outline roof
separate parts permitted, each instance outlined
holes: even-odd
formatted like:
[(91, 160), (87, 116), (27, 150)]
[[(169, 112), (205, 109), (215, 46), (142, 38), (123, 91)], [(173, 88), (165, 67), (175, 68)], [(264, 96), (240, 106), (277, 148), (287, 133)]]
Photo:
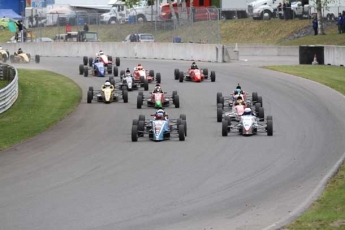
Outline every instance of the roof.
[(0, 18), (10, 18), (18, 20), (23, 18), (11, 9), (0, 9)]

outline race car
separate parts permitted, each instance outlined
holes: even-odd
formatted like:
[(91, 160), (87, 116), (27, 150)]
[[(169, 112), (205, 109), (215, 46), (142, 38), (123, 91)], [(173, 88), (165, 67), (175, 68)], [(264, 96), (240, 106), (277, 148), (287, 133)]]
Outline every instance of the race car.
[(30, 54), (29, 53), (25, 53), (23, 52), (18, 54), (17, 52), (14, 52), (14, 54), (11, 54), (9, 57), (11, 63), (31, 63), (29, 62), (34, 61), (38, 64), (40, 61), (40, 57), (39, 55), (35, 55), (34, 58), (34, 60), (32, 59)]
[[(134, 70), (133, 73), (132, 75), (131, 73), (132, 79), (132, 86), (136, 88), (138, 88), (143, 87), (145, 91), (148, 91), (149, 89), (149, 82), (147, 77), (146, 72), (145, 70), (142, 70), (141, 74), (144, 74), (141, 76), (138, 75), (141, 73)], [(114, 67), (114, 76), (117, 77), (118, 77), (118, 68), (116, 67)], [(120, 73), (120, 75), (121, 81), (122, 81), (124, 74), (125, 76), (125, 72), (123, 69)], [(160, 79), (160, 75), (161, 74), (157, 73), (158, 78)], [(151, 80), (152, 82), (152, 79)]]
[(84, 77), (87, 77), (89, 74), (89, 70), (91, 73), (91, 75), (99, 77), (105, 77), (106, 71), (103, 62), (93, 62), (92, 66), (91, 68), (82, 64), (79, 65), (79, 73), (80, 75), (84, 75)]
[(139, 66), (134, 67), (133, 72), (134, 80), (137, 82), (143, 83), (145, 79), (146, 80), (150, 83), (156, 80), (157, 83), (161, 83), (161, 75), (160, 73), (156, 73), (156, 77), (155, 78), (154, 71), (155, 70), (148, 70), (144, 69), (142, 65), (140, 64), (137, 65)]
[(267, 116), (266, 121), (263, 121), (258, 118), (253, 114), (248, 114), (250, 115), (242, 115), (240, 121), (238, 122), (232, 122), (230, 118), (228, 117), (222, 121), (222, 136), (227, 136), (231, 132), (235, 132), (239, 134), (247, 136), (250, 135), (254, 135), (260, 133), (267, 133), (268, 137), (273, 135), (273, 120), (272, 116)]
[[(225, 119), (230, 118), (230, 120), (240, 121), (243, 114), (246, 108), (252, 108), (247, 106), (244, 104), (237, 104), (231, 107), (222, 107), (222, 105), (220, 104), (218, 104), (217, 109), (217, 122), (222, 122), (223, 117)], [(261, 105), (260, 103), (256, 103), (254, 109), (253, 107), (254, 111), (253, 113), (260, 119), (264, 119), (264, 109)]]
[(0, 61), (1, 59), (4, 63), (8, 61), (7, 60), (9, 59), (9, 54), (8, 50), (6, 50), (0, 49)]
[(183, 72), (178, 69), (175, 69), (174, 72), (174, 79), (177, 80), (182, 83), (184, 81), (202, 82), (203, 81), (206, 79), (208, 80), (209, 79), (212, 81), (210, 82), (215, 82), (216, 78), (216, 76), (215, 71), (211, 71), (211, 75), (209, 77), (208, 73), (208, 69), (207, 68), (203, 69), (197, 69), (199, 68), (194, 69), (190, 68), (187, 72)]
[(179, 96), (177, 93), (177, 91), (173, 91), (172, 95), (167, 97), (166, 92), (161, 91), (159, 92), (152, 91), (154, 92), (150, 92), (151, 95), (144, 95), (142, 91), (138, 92), (137, 101), (137, 109), (141, 109), (145, 101), (148, 107), (161, 108), (168, 107), (171, 103), (174, 104), (175, 108), (179, 108), (180, 106)]
[(226, 104), (227, 106), (232, 107), (236, 101), (238, 96), (240, 96), (248, 107), (250, 107), (256, 103), (261, 103), (259, 104), (263, 105), (263, 101), (261, 96), (260, 95), (259, 97), (257, 92), (252, 92), (252, 96), (250, 97), (245, 91), (236, 89), (235, 91), (228, 96), (225, 96), (225, 98), (221, 92), (217, 92), (217, 97), (216, 95), (217, 101), (217, 105), (220, 103), (224, 105)]
[(180, 141), (184, 141), (187, 134), (187, 128), (186, 115), (181, 113), (180, 118), (176, 119), (170, 119), (165, 115), (161, 116), (156, 114), (151, 114), (152, 118), (147, 120), (145, 119), (145, 115), (139, 115), (139, 119), (134, 119), (132, 124), (131, 137), (132, 141), (137, 142), (139, 137), (145, 137), (145, 135), (148, 135), (149, 139), (157, 142), (160, 141), (168, 140), (174, 137), (178, 137)]
[(134, 82), (134, 78), (132, 74), (130, 73), (128, 69), (127, 68), (127, 73), (125, 70), (121, 70), (120, 73), (120, 80), (119, 85), (118, 83), (120, 89), (127, 89), (129, 91), (136, 90), (140, 88), (141, 84), (139, 83)]
[[(96, 58), (99, 58), (102, 63), (103, 63), (106, 70), (108, 74), (111, 74), (112, 72), (112, 64), (113, 66), (112, 60), (112, 56), (108, 55), (106, 55), (101, 51), (98, 53), (96, 53)], [(94, 60), (95, 58), (84, 56), (83, 59), (83, 65), (85, 66), (89, 65), (89, 67), (92, 67), (94, 62)], [(120, 58), (118, 57), (116, 57), (115, 64), (116, 66), (120, 66)]]
[(115, 90), (115, 87), (108, 81), (107, 80), (103, 86), (102, 84), (101, 90), (94, 90), (92, 86), (90, 86), (88, 91), (87, 94), (87, 103), (92, 103), (92, 100), (96, 100), (99, 102), (109, 103), (113, 102), (117, 102), (121, 99), (123, 99), (124, 103), (128, 103), (128, 91), (126, 90), (120, 90), (122, 91)]

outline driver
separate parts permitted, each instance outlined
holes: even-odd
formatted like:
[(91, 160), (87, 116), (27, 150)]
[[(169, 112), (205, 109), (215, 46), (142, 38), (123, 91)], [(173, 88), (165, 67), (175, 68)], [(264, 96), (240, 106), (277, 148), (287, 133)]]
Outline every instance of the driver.
[(193, 62), (191, 66), (191, 69), (198, 69), (198, 68), (195, 62)]
[(107, 88), (111, 88), (112, 84), (111, 86), (111, 83), (107, 80), (103, 86), (102, 87), (103, 89)]
[(138, 64), (137, 69), (138, 70), (143, 70), (143, 66), (140, 64)]
[(240, 105), (245, 105), (244, 101), (243, 100), (241, 95), (239, 95), (236, 100), (235, 105), (234, 103), (235, 106)]
[(20, 47), (17, 52), (17, 54), (19, 54), (23, 53), (22, 49)]
[(157, 84), (153, 91), (153, 93), (163, 93), (163, 92), (159, 84)]
[(104, 55), (104, 53), (101, 49), (98, 54), (98, 56)]
[(247, 109), (244, 109), (244, 111), (242, 115), (242, 116), (249, 115), (255, 115), (251, 112), (253, 111), (249, 108), (245, 108)]
[(167, 120), (168, 116), (163, 109), (158, 109), (155, 114), (155, 119), (158, 120)]
[(126, 76), (127, 75), (131, 73), (129, 68), (127, 68), (125, 74), (126, 72)]

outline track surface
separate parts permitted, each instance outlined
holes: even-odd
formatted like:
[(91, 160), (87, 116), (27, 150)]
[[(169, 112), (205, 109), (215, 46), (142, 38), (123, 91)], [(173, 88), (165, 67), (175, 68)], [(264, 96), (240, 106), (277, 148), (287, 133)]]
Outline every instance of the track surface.
[[(129, 104), (120, 103), (106, 104), (98, 103), (86, 104), (86, 91), (89, 86), (99, 87), (105, 79), (93, 77), (84, 78), (78, 75), (78, 68), (81, 58), (42, 58), (39, 65), (31, 64), (24, 67), (49, 69), (69, 77), (78, 83), (83, 90), (84, 98), (76, 111), (52, 129), (25, 142), (0, 153), (0, 217), (1, 229), (28, 229), (32, 230), (61, 229), (119, 229), (123, 230), (184, 229), (262, 229), (286, 216), (304, 201), (344, 152), (345, 125), (342, 117), (345, 111), (340, 94), (317, 83), (255, 67), (267, 61), (259, 61), (250, 66), (251, 60), (228, 64), (198, 63), (200, 67), (206, 67), (217, 72), (216, 83), (179, 83), (173, 79), (173, 68), (186, 69), (191, 63), (151, 60), (137, 60), (121, 59), (121, 70), (141, 62), (145, 67), (162, 73), (162, 88), (169, 93), (178, 89), (181, 103), (181, 109), (170, 108), (166, 109), (172, 119), (183, 113), (187, 114), (188, 134), (185, 143), (174, 140), (156, 143), (143, 139), (136, 143), (131, 142), (130, 132), (132, 120), (142, 113), (148, 118), (153, 109), (136, 109), (136, 91), (129, 93)], [(245, 137), (235, 135), (221, 137), (221, 123), (216, 123), (216, 92), (229, 93), (239, 82), (247, 92), (257, 91), (264, 98), (265, 115), (274, 115), (274, 137), (264, 135)]]

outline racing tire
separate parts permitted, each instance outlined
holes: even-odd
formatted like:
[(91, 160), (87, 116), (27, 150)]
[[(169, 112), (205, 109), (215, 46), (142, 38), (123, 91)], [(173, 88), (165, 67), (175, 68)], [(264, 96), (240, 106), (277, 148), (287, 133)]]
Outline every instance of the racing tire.
[(143, 97), (143, 92), (141, 91), (139, 91), (138, 94), (139, 95)]
[(215, 82), (216, 80), (216, 76), (215, 71), (211, 71), (211, 77), (210, 75), (211, 79), (211, 82)]
[(81, 63), (79, 66), (79, 75), (83, 75), (84, 71), (84, 67)]
[(253, 92), (252, 95), (252, 99), (254, 105), (256, 101), (257, 103), (258, 101), (258, 96), (257, 92)]
[(178, 129), (179, 141), (185, 141), (185, 129), (183, 125), (179, 125)]
[(89, 57), (85, 56), (83, 58), (83, 64), (84, 66), (88, 64), (88, 58)]
[(140, 76), (140, 82), (142, 85), (143, 86), (144, 85), (145, 77), (144, 76)]
[(133, 125), (132, 127), (131, 134), (131, 138), (132, 142), (137, 142), (138, 138), (138, 127), (137, 125)]
[(179, 79), (179, 71), (180, 73), (179, 69), (175, 69), (174, 72), (174, 79), (177, 80)]
[(174, 101), (174, 97), (179, 94), (177, 94), (177, 91), (173, 91), (172, 94), (173, 101)]
[(127, 90), (123, 90), (122, 95), (124, 102), (124, 103), (128, 103), (128, 91)]
[(175, 95), (174, 100), (173, 98), (174, 102), (175, 108), (179, 108), (180, 106), (180, 104), (179, 95)]
[(40, 63), (40, 56), (39, 55), (35, 55), (35, 63), (38, 63), (36, 64)]
[(153, 79), (154, 77), (154, 70), (149, 70), (149, 77), (150, 75)]
[(115, 87), (115, 83), (116, 85), (114, 77), (110, 76), (109, 78), (109, 82)]
[(144, 83), (144, 90), (147, 91), (149, 90), (149, 87), (148, 82), (145, 78)]
[(161, 75), (162, 74), (158, 73), (156, 75), (156, 81), (159, 85), (161, 82)]
[(89, 91), (94, 91), (94, 90), (93, 86), (89, 86)]
[(185, 120), (186, 122), (186, 114), (180, 114), (180, 118), (181, 120)]
[(186, 120), (181, 120), (181, 126), (185, 127), (184, 128), (184, 135), (187, 136), (187, 124)]
[(140, 95), (138, 95), (137, 98), (137, 109), (141, 109), (143, 102), (143, 97)]
[(259, 112), (258, 116), (259, 114), (259, 119), (262, 120), (264, 120), (264, 109), (265, 108), (261, 107), (259, 108)]
[(217, 97), (216, 95), (217, 101), (217, 106), (220, 102), (220, 97), (222, 97), (222, 93), (221, 92), (217, 92)]
[(107, 72), (108, 74), (112, 74), (112, 65), (110, 64), (108, 64), (107, 68)]
[(10, 63), (14, 63), (15, 60), (13, 59), (15, 59), (14, 55), (10, 55), (10, 59), (9, 57), (10, 61)]
[(87, 94), (87, 103), (91, 103), (93, 98), (93, 91), (91, 91), (89, 90)]
[(88, 67), (86, 65), (84, 68), (84, 77), (88, 77)]
[(116, 66), (120, 66), (120, 58), (118, 57), (116, 57), (115, 62)]
[(128, 88), (127, 84), (123, 84), (125, 85), (121, 85), (123, 86), (121, 87), (122, 91), (127, 90), (128, 92)]
[(133, 119), (132, 124), (133, 125), (138, 125), (138, 121), (139, 123), (138, 119)]
[(224, 102), (225, 104), (224, 100), (225, 101), (224, 97), (220, 97), (220, 102), (218, 103), (222, 105), (222, 108), (224, 108)]
[(176, 120), (177, 128), (178, 129), (182, 122), (182, 119), (179, 118)]
[(271, 116), (267, 116), (266, 120), (273, 120), (273, 117)]
[(145, 121), (145, 115), (141, 114), (139, 115), (139, 119), (137, 120), (141, 121)]
[(258, 96), (258, 103), (262, 104), (260, 105), (263, 106), (262, 97), (263, 96)]
[(272, 136), (273, 134), (273, 120), (268, 120), (267, 123), (267, 134), (268, 136)]
[(121, 70), (120, 73), (120, 77), (123, 77), (125, 75), (125, 71), (123, 70)]
[(228, 126), (232, 125), (231, 124), (231, 117), (227, 116), (225, 116), (224, 119), (225, 120), (228, 122)]
[(91, 56), (89, 59), (89, 66), (92, 67), (93, 59)]
[(208, 69), (206, 68), (202, 70), (204, 71), (202, 72), (206, 79), (207, 77), (208, 79)]
[(112, 56), (108, 55), (107, 54), (108, 61), (112, 62)]
[(113, 73), (114, 77), (118, 77), (118, 69), (115, 65), (113, 68)]
[(219, 108), (223, 109), (223, 105), (220, 103), (218, 103), (217, 106), (217, 108)]
[(139, 119), (138, 126), (138, 136), (140, 137), (144, 137), (145, 122), (140, 120)]
[(260, 103), (256, 103), (255, 106), (255, 112), (258, 113), (259, 113), (259, 108), (260, 110), (261, 104)]
[(179, 73), (179, 82), (181, 82), (181, 84), (184, 80), (184, 75), (182, 71)]
[(222, 136), (228, 136), (228, 121), (227, 120), (223, 120), (222, 123)]
[(223, 110), (221, 108), (217, 108), (217, 122), (222, 122)]

